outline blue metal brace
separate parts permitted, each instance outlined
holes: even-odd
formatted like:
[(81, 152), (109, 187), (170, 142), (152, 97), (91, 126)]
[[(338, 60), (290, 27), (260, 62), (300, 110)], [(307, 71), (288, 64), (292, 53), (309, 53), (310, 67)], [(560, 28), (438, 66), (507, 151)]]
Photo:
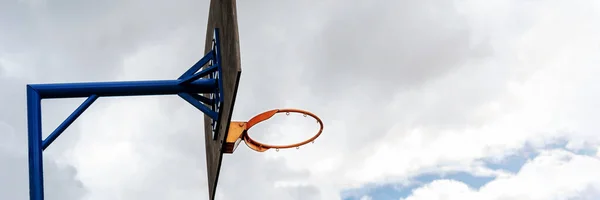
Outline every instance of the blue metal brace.
[[(44, 200), (43, 175), (43, 157), (42, 152), (88, 108), (100, 97), (124, 96), (159, 95), (178, 95), (211, 118), (213, 127), (213, 139), (218, 130), (218, 123), (221, 116), (221, 107), (223, 101), (221, 56), (219, 38), (219, 30), (215, 29), (212, 48), (207, 54), (176, 80), (135, 81), (113, 82), (75, 83), (45, 84), (27, 84), (27, 117), (28, 129), (29, 185), (30, 200)], [(41, 104), (41, 99), (64, 98), (80, 98), (87, 97), (85, 101), (62, 123), (45, 139), (42, 139)], [(211, 94), (208, 98), (198, 94)]]

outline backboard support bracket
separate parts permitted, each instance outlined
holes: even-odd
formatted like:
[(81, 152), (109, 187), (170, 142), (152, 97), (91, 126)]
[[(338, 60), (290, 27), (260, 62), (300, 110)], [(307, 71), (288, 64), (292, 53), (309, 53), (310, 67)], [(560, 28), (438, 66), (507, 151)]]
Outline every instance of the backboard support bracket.
[[(219, 132), (224, 103), (223, 94), (223, 71), (221, 63), (220, 39), (219, 29), (215, 27), (213, 36), (214, 38), (209, 51), (194, 65), (176, 80), (129, 81), (109, 82), (67, 83), (37, 84), (28, 84), (26, 88), (27, 98), (27, 109), (29, 188), (30, 200), (44, 200), (43, 170), (43, 151), (55, 140), (100, 97), (135, 96), (162, 95), (177, 95), (205, 114), (211, 120), (213, 138)], [(42, 110), (41, 103), (42, 99), (84, 98), (88, 98), (52, 132), (46, 139), (42, 139)], [(208, 98), (198, 94), (208, 94)]]

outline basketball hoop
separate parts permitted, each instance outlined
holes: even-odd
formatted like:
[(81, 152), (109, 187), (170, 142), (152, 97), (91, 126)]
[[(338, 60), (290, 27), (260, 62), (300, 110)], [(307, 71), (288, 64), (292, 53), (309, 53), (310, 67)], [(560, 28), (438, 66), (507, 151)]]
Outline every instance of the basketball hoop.
[[(259, 152), (263, 152), (269, 149), (273, 149), (280, 150), (278, 149), (296, 148), (314, 141), (322, 132), (323, 128), (323, 124), (320, 118), (314, 114), (310, 112), (298, 109), (274, 109), (262, 113), (255, 116), (246, 122), (231, 122), (230, 124), (229, 131), (224, 148), (224, 153), (228, 153), (230, 154), (234, 152), (238, 144), (243, 140), (247, 146), (254, 150)], [(316, 120), (320, 127), (317, 133), (312, 137), (304, 141), (303, 142), (285, 145), (273, 145), (269, 144), (261, 143), (251, 138), (248, 133), (248, 130), (257, 124), (269, 119), (277, 113), (285, 113), (287, 116), (291, 113), (299, 113), (305, 116), (310, 116)]]

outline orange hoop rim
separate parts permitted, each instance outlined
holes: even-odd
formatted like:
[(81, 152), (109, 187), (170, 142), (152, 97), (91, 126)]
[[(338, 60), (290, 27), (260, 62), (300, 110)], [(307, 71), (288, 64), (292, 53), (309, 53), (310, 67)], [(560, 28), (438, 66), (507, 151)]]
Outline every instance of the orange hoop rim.
[[(266, 111), (251, 118), (246, 124), (246, 131), (243, 135), (243, 139), (248, 146), (254, 145), (265, 150), (273, 148), (278, 149), (284, 149), (298, 147), (312, 142), (321, 135), (324, 126), (322, 121), (319, 117), (312, 113), (308, 111), (297, 109), (275, 109)], [(262, 143), (252, 139), (248, 134), (248, 130), (255, 125), (269, 119), (277, 113), (299, 113), (310, 116), (317, 120), (320, 127), (318, 132), (312, 137), (302, 142), (292, 144), (284, 145), (273, 145)]]

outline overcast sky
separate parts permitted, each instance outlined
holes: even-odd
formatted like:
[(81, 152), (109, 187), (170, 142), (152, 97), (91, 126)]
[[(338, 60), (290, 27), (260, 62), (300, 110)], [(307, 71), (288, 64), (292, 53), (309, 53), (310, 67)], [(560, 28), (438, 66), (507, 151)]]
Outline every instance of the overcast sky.
[[(225, 155), (217, 193), (218, 200), (258, 199), (429, 200), (497, 200), (600, 199), (600, 141), (598, 123), (600, 119), (600, 22), (600, 1), (524, 0), (304, 1), (238, 1), (238, 17), (243, 71), (234, 114), (234, 120), (245, 120), (267, 109), (291, 107), (309, 110), (320, 116), (325, 124), (324, 134), (313, 143), (296, 149), (257, 153), (241, 145), (233, 155)], [(0, 182), (0, 199), (28, 199), (25, 87), (28, 83), (129, 80), (175, 79), (202, 57), (209, 0), (48, 1), (42, 0), (0, 0)], [(46, 200), (150, 200), (208, 198), (201, 112), (176, 96), (159, 97), (100, 98), (44, 153)], [(252, 132), (258, 139), (276, 143), (293, 142), (314, 132), (317, 125), (304, 118), (283, 116), (256, 127)], [(43, 129), (46, 136), (79, 105), (82, 99), (43, 101)]]

